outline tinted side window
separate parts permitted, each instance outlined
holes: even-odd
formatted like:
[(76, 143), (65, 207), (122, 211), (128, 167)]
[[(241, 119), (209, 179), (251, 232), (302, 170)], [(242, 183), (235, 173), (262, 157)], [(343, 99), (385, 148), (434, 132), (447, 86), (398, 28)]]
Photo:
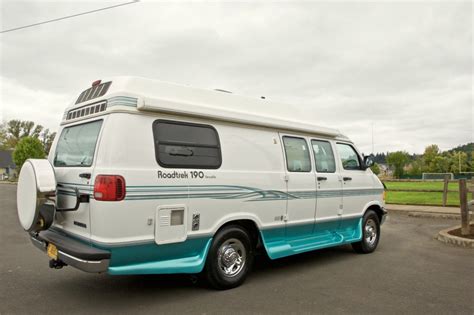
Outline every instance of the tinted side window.
[(347, 170), (360, 170), (361, 168), (359, 157), (357, 153), (352, 146), (351, 146), (347, 144), (337, 143), (337, 147), (338, 151), (342, 164), (343, 168)]
[(330, 143), (326, 141), (312, 140), (311, 142), (314, 154), (315, 159), (315, 163), (317, 172), (326, 173), (334, 173), (336, 169), (334, 156), (332, 148)]
[(287, 167), (288, 171), (293, 172), (307, 172), (311, 171), (311, 165), (309, 152), (306, 141), (302, 138), (288, 137), (284, 136), (283, 139), (287, 163)]
[(153, 125), (153, 132), (155, 144), (155, 149), (156, 159), (159, 164), (164, 167), (191, 168), (216, 169), (220, 167), (221, 163), (221, 151), (217, 132), (213, 127), (206, 125), (167, 121), (163, 120), (156, 120)]

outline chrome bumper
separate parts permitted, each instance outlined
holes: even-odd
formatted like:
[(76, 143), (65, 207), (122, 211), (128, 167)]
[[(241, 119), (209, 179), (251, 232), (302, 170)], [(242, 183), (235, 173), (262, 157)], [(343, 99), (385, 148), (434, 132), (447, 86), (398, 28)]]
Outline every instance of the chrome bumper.
[[(74, 267), (83, 271), (93, 273), (97, 273), (106, 272), (108, 269), (110, 261), (110, 258), (106, 259), (93, 260), (85, 259), (77, 257), (70, 253), (67, 253), (67, 249), (59, 248), (57, 245), (58, 249), (58, 260), (66, 264)], [(42, 238), (40, 233), (39, 235), (31, 235), (31, 240), (34, 246), (45, 252), (47, 251), (48, 241)], [(71, 240), (71, 242), (76, 242), (78, 241)], [(52, 243), (56, 245), (53, 240)]]

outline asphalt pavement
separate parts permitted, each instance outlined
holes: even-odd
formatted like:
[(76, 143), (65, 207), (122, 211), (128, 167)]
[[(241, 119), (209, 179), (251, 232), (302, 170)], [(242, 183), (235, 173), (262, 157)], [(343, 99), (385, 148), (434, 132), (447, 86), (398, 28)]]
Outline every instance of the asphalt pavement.
[(392, 213), (382, 228), (382, 236), (377, 251), (368, 255), (355, 254), (349, 245), (308, 253), (273, 261), (263, 256), (257, 258), (255, 267), (244, 285), (236, 289), (225, 291), (215, 291), (185, 275), (161, 276), (112, 276), (105, 274), (89, 274), (67, 267), (60, 270), (49, 269), (47, 257), (30, 243), (28, 236), (19, 225), (16, 212), (16, 186), (0, 184), (0, 238), (2, 245), (0, 257), (0, 314), (99, 314), (112, 313), (116, 314), (165, 313), (175, 314), (190, 313), (206, 314), (237, 313), (280, 313), (423, 314), (474, 314), (474, 250), (452, 247), (433, 239), (440, 230), (458, 224), (455, 220), (428, 218), (416, 218)]

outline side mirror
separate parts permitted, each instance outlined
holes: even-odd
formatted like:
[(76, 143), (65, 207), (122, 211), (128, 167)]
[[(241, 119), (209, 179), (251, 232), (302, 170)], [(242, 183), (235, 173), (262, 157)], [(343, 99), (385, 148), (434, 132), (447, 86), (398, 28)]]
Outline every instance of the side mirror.
[(364, 165), (365, 169), (369, 168), (374, 165), (374, 155), (372, 154), (369, 155), (364, 157)]

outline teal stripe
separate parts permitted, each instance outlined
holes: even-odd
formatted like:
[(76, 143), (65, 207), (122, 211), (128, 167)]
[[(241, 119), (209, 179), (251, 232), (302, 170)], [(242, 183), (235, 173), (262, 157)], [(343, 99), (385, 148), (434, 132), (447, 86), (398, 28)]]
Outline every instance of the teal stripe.
[(113, 97), (107, 100), (107, 107), (120, 106), (126, 106), (133, 107), (137, 107), (138, 98), (137, 100), (137, 98), (121, 96), (115, 96), (117, 97)]
[[(243, 186), (223, 185), (179, 185), (173, 186), (169, 185), (161, 186), (132, 186), (126, 186), (127, 194), (125, 200), (142, 200), (165, 199), (182, 199), (187, 198), (194, 199), (199, 198), (222, 199), (233, 199), (249, 201), (268, 201), (292, 199), (309, 199), (342, 197), (374, 195), (383, 193), (383, 189), (358, 189), (342, 190), (342, 189), (318, 191), (312, 190), (308, 190), (284, 192), (279, 190), (263, 190), (256, 188)], [(64, 190), (78, 188), (81, 192), (85, 191), (89, 193), (93, 191), (93, 185), (60, 182), (59, 185)]]

